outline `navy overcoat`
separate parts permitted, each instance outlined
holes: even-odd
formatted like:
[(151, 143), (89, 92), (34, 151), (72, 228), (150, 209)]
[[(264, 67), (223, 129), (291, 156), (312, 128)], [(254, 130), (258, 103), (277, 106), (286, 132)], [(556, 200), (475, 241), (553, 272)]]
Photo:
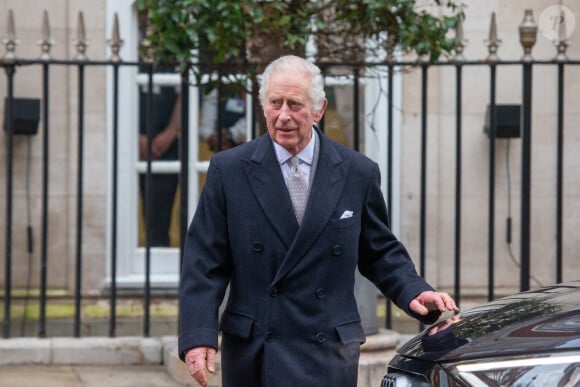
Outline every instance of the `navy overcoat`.
[[(303, 221), (299, 228), (270, 136), (266, 134), (255, 140), (213, 156), (197, 209), (187, 233), (180, 289), (180, 321), (179, 352), (182, 359), (188, 349), (198, 346), (211, 346), (217, 349), (218, 333), (222, 332), (222, 387), (356, 387), (360, 344), (366, 340), (353, 294), (356, 268), (402, 309), (417, 318), (408, 308), (409, 302), (422, 291), (433, 290), (417, 273), (407, 251), (388, 228), (387, 209), (380, 188), (379, 166), (368, 158), (331, 140), (317, 130), (320, 141), (318, 161)], [(218, 324), (218, 309), (229, 283), (230, 288), (228, 301)], [(426, 323), (432, 323), (440, 314), (434, 312), (421, 319)]]

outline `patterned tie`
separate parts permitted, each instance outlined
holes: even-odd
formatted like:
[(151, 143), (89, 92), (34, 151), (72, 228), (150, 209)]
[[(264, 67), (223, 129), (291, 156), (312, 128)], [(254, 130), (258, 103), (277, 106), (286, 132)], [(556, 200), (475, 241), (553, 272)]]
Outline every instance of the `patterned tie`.
[(293, 156), (290, 160), (292, 164), (292, 168), (290, 176), (288, 180), (288, 188), (298, 223), (301, 224), (305, 209), (308, 195), (308, 186), (300, 172), (298, 167), (299, 163), (299, 159), (297, 156)]

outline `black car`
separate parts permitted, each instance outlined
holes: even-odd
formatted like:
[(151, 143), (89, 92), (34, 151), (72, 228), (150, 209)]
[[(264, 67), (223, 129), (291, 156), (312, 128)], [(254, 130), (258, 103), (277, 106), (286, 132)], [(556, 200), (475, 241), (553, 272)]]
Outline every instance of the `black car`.
[(465, 311), (427, 329), (403, 345), (389, 364), (387, 372), (380, 387), (424, 386), (517, 386), (580, 387), (580, 281), (572, 281), (514, 295)]

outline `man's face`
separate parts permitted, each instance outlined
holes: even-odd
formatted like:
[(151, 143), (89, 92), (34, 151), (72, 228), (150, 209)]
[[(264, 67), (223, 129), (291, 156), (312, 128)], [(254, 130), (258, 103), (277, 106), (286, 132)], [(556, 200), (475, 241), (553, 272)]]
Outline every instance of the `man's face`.
[(309, 95), (310, 80), (305, 74), (298, 72), (291, 72), (279, 71), (270, 75), (264, 110), (264, 114), (270, 138), (293, 154), (296, 154), (306, 147), (310, 140), (312, 133), (312, 125), (321, 119), (326, 105), (326, 100), (321, 111), (315, 114), (313, 110), (313, 105)]

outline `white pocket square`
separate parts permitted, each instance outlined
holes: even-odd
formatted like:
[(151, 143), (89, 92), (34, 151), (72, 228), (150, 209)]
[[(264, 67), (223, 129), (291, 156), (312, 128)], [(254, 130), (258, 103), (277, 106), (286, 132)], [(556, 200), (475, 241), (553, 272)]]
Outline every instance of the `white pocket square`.
[(343, 212), (339, 219), (342, 219), (340, 220), (351, 218), (353, 215), (353, 211), (347, 210)]

